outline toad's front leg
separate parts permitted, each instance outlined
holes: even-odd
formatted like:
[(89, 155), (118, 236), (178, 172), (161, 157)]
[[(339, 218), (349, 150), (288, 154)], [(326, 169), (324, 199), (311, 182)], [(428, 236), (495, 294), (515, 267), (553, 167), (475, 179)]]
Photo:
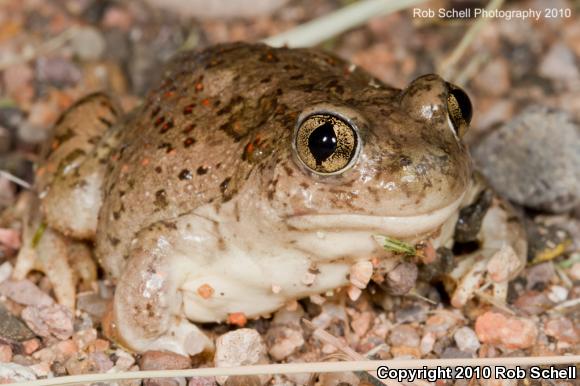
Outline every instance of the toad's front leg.
[(194, 355), (211, 347), (212, 343), (197, 326), (187, 320), (182, 309), (182, 297), (180, 288), (186, 278), (188, 261), (186, 257), (176, 250), (176, 241), (186, 225), (181, 220), (157, 222), (140, 232), (129, 252), (129, 257), (123, 271), (123, 275), (118, 279), (113, 306), (113, 323), (111, 327), (111, 337), (130, 349), (137, 351), (156, 350), (167, 350), (183, 354)]

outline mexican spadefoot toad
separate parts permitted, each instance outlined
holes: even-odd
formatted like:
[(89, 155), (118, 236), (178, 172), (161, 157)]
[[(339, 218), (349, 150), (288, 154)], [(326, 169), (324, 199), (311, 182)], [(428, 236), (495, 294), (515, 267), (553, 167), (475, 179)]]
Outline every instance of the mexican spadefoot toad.
[(240, 312), (250, 317), (272, 312), (290, 300), (347, 285), (349, 267), (358, 260), (379, 257), (385, 253), (371, 236), (382, 233), (411, 243), (431, 237), (435, 246), (445, 244), (452, 235), (459, 208), (471, 185), (471, 162), (462, 138), (471, 118), (471, 105), (464, 91), (433, 74), (419, 77), (402, 90), (389, 87), (354, 66), (321, 51), (306, 49), (271, 48), (260, 44), (235, 44), (219, 45), (204, 51), (180, 53), (170, 64), (161, 84), (147, 96), (143, 107), (125, 117), (109, 97), (96, 93), (78, 102), (58, 121), (51, 151), (38, 182), (46, 223), (69, 238), (94, 240), (98, 260), (117, 285), (114, 302), (114, 319), (119, 339), (132, 350), (165, 349), (188, 353), (187, 337), (196, 327), (192, 322), (224, 321), (230, 314)]

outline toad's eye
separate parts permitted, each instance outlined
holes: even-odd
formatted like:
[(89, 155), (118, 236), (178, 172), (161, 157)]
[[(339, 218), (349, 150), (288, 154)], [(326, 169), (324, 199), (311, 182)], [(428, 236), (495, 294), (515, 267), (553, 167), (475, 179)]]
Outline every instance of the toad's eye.
[(355, 163), (360, 141), (357, 132), (352, 124), (334, 115), (326, 113), (316, 113), (305, 118), (298, 125), (294, 140), (295, 150), (300, 161), (309, 169), (318, 174), (324, 175), (337, 174), (346, 170)]
[(447, 83), (448, 89), (447, 106), (450, 120), (457, 135), (461, 138), (466, 132), (472, 119), (472, 106), (469, 98), (465, 92), (460, 88), (450, 83)]

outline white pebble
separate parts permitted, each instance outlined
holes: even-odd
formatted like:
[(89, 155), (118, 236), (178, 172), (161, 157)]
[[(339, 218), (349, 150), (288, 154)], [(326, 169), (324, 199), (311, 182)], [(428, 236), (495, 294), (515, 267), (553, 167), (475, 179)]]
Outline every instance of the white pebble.
[(471, 328), (467, 327), (462, 327), (457, 329), (454, 335), (454, 339), (458, 347), (461, 351), (474, 354), (480, 347), (480, 343), (476, 334)]
[[(266, 347), (259, 333), (254, 329), (243, 328), (229, 332), (219, 337), (216, 341), (216, 348), (214, 360), (216, 367), (229, 367), (268, 363)], [(224, 384), (228, 378), (223, 376), (215, 378), (219, 384)], [(269, 376), (261, 376), (260, 378), (263, 384), (267, 382), (270, 378)]]
[(373, 264), (369, 261), (359, 261), (350, 267), (350, 282), (356, 287), (360, 289), (365, 289), (372, 276), (373, 270)]

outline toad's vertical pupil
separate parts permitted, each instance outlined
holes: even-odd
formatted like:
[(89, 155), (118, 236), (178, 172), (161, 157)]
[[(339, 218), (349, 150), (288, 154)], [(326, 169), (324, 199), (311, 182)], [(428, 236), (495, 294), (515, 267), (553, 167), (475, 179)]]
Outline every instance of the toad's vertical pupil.
[(337, 145), (337, 138), (332, 123), (326, 122), (319, 126), (314, 130), (313, 130), (308, 139), (308, 146), (312, 155), (315, 159), (318, 166), (335, 152)]

